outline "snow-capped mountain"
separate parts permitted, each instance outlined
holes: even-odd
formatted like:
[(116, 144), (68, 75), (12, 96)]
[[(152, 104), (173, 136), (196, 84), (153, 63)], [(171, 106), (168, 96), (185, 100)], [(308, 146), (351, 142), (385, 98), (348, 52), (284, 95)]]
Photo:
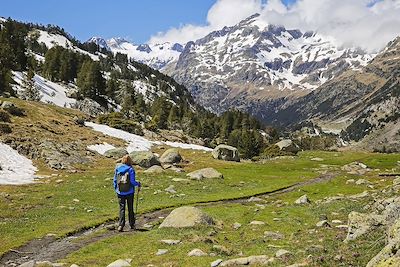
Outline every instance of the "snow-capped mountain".
[(106, 49), (114, 53), (118, 53), (127, 54), (129, 58), (130, 58), (156, 69), (160, 69), (169, 63), (177, 60), (184, 47), (180, 44), (177, 43), (173, 44), (168, 42), (160, 44), (143, 44), (137, 45), (130, 42), (122, 38), (113, 38), (106, 40), (100, 37), (93, 37), (86, 42), (91, 42), (95, 43), (101, 47)]
[(339, 47), (332, 38), (312, 32), (302, 32), (298, 30), (288, 30), (281, 26), (270, 25), (263, 21), (257, 13), (234, 26), (215, 31), (205, 37), (194, 42), (188, 42), (177, 60), (168, 64), (162, 71), (172, 76), (179, 82), (187, 86), (199, 103), (211, 110), (218, 113), (232, 107), (247, 107), (249, 101), (259, 101), (275, 99), (290, 96), (299, 96), (304, 95), (315, 89), (327, 81), (349, 69), (357, 69), (365, 65), (373, 57), (357, 49), (344, 49)]

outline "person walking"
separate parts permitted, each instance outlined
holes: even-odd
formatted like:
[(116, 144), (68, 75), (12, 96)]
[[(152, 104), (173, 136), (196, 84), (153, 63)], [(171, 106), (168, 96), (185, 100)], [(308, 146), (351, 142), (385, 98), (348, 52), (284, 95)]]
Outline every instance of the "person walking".
[(122, 163), (118, 163), (115, 169), (114, 181), (114, 188), (118, 198), (119, 202), (119, 225), (117, 229), (120, 232), (122, 232), (125, 225), (125, 210), (126, 204), (128, 207), (128, 217), (131, 231), (135, 229), (135, 216), (133, 208), (134, 207), (133, 202), (134, 200), (135, 186), (139, 187), (139, 191), (141, 186), (140, 182), (136, 181), (135, 172), (132, 160), (129, 155), (125, 155), (120, 161)]

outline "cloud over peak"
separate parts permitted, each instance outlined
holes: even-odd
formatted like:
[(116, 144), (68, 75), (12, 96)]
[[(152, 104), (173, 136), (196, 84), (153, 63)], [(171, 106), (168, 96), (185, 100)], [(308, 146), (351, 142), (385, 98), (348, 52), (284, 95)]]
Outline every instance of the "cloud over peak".
[(149, 42), (156, 43), (169, 41), (183, 43), (201, 38), (212, 31), (221, 29), (225, 26), (231, 26), (256, 13), (260, 13), (260, 18), (267, 23), (281, 25), (291, 29), (299, 29), (305, 31), (311, 30), (334, 37), (340, 45), (351, 47), (357, 46), (371, 52), (380, 50), (391, 40), (400, 35), (400, 0), (297, 0), (294, 4), (287, 6), (283, 4), (281, 0), (218, 0), (208, 12), (206, 25), (196, 25), (188, 24), (159, 33), (152, 37)]

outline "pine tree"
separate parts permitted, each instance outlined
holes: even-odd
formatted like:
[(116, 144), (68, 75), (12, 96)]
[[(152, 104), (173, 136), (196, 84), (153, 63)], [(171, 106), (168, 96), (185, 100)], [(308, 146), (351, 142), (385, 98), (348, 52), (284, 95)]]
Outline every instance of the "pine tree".
[(23, 91), (22, 94), (22, 98), (26, 100), (36, 101), (40, 101), (41, 97), (40, 91), (39, 90), (35, 84), (34, 77), (34, 72), (30, 69), (29, 69), (26, 76), (24, 78), (22, 82), (22, 87)]

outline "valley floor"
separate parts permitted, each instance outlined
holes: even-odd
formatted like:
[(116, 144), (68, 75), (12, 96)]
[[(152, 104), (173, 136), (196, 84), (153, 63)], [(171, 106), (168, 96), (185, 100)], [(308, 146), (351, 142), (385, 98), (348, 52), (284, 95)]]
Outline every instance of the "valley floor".
[[(364, 207), (371, 199), (373, 194), (392, 184), (392, 178), (378, 177), (378, 173), (399, 171), (399, 155), (361, 153), (357, 152), (304, 152), (294, 158), (285, 158), (259, 163), (244, 162), (240, 163), (218, 161), (211, 158), (210, 153), (183, 149), (182, 154), (189, 163), (183, 166), (186, 172), (205, 167), (214, 167), (224, 175), (224, 180), (204, 180), (200, 181), (186, 180), (186, 175), (169, 172), (161, 174), (146, 174), (138, 169), (138, 178), (144, 186), (140, 194), (139, 213), (139, 227), (145, 231), (117, 233), (114, 226), (117, 215), (117, 201), (112, 187), (113, 161), (105, 159), (80, 173), (69, 173), (59, 172), (32, 185), (14, 186), (1, 186), (0, 205), (1, 265), (10, 266), (33, 259), (77, 264), (81, 266), (104, 266), (118, 259), (132, 259), (132, 266), (208, 266), (217, 259), (226, 259), (255, 255), (266, 255), (272, 259), (270, 266), (286, 266), (297, 262), (308, 266), (365, 266), (368, 261), (381, 250), (385, 243), (383, 231), (375, 231), (352, 242), (344, 243), (347, 233), (347, 216), (352, 211), (364, 212)], [(197, 205), (218, 222), (216, 226), (180, 230), (157, 228), (172, 208), (184, 205)], [(356, 161), (364, 163), (371, 169), (362, 175), (355, 173), (351, 174), (342, 166)], [(294, 205), (295, 200), (306, 193), (311, 201), (309, 205)], [(188, 252), (195, 248), (202, 249), (208, 256), (188, 257)], [(178, 245), (167, 245), (159, 241), (165, 239), (177, 239), (181, 241)], [(332, 227), (316, 227), (317, 223), (325, 218)], [(275, 253), (282, 248), (291, 253), (275, 258)], [(370, 182), (357, 185), (349, 181), (362, 178)], [(173, 184), (177, 193), (170, 194), (165, 189)], [(155, 256), (159, 249), (168, 249), (167, 254)], [(247, 201), (253, 195), (259, 195), (254, 201)], [(233, 228), (234, 222), (242, 225), (238, 229)], [(254, 221), (260, 221), (264, 224), (249, 224)], [(359, 196), (364, 190), (370, 193)]]

